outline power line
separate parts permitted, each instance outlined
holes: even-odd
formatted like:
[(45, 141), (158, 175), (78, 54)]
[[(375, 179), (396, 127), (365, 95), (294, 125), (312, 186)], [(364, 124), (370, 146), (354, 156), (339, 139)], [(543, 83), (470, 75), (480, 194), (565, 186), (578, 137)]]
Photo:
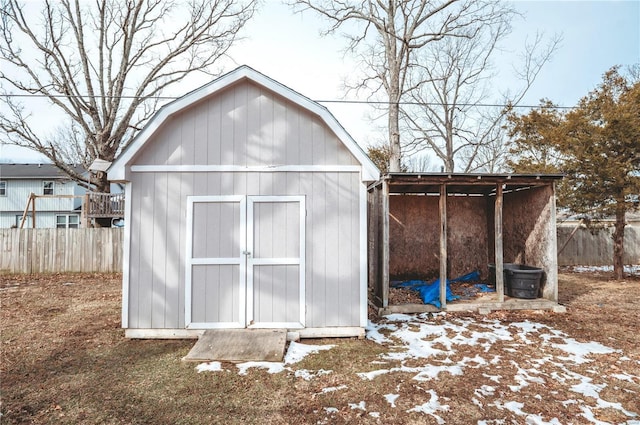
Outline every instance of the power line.
[[(326, 104), (352, 104), (375, 105), (390, 105), (394, 102), (384, 101), (361, 100), (325, 99), (313, 100), (317, 103)], [(130, 95), (112, 96), (106, 96), (94, 95), (93, 98), (110, 99), (136, 99), (175, 100), (183, 96), (134, 96)], [(62, 95), (48, 95), (31, 93), (27, 94), (5, 94), (1, 97), (26, 98), (84, 98), (90, 96)], [(495, 103), (458, 103), (457, 106), (496, 107), (507, 107), (533, 109), (541, 107), (543, 105), (511, 105)], [(398, 105), (429, 106), (438, 106), (442, 104), (434, 102), (400, 101)], [(552, 109), (574, 109), (576, 106), (564, 106), (554, 105)]]

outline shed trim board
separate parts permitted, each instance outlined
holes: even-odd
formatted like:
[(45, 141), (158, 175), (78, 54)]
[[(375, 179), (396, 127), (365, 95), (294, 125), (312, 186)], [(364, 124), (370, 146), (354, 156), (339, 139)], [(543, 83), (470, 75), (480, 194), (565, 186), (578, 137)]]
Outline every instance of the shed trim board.
[[(198, 339), (205, 331), (205, 329), (179, 329), (146, 328), (142, 329), (125, 329), (125, 337), (132, 339)], [(288, 340), (297, 340), (292, 335), (296, 335), (300, 338), (321, 338), (344, 337), (356, 337), (361, 338), (365, 336), (365, 329), (362, 327), (355, 327), (343, 326), (341, 327), (335, 327), (305, 328), (288, 333)]]
[[(246, 324), (244, 320), (246, 313), (245, 293), (246, 287), (244, 283), (246, 279), (246, 244), (246, 197), (240, 195), (234, 196), (187, 196), (186, 232), (185, 301), (185, 324), (187, 328), (209, 329), (214, 328), (244, 328)], [(193, 265), (237, 265), (239, 270), (238, 285), (238, 297), (236, 301), (238, 309), (238, 321), (198, 322), (192, 322), (193, 290), (192, 285)], [(239, 251), (237, 257), (199, 258), (195, 259), (193, 255), (194, 234), (196, 230), (194, 226), (194, 206), (198, 203), (239, 203)]]
[(379, 171), (375, 165), (362, 149), (333, 116), (328, 109), (295, 91), (247, 66), (242, 66), (162, 107), (152, 118), (130, 144), (113, 163), (108, 172), (108, 179), (114, 181), (128, 181), (127, 166), (131, 165), (137, 154), (159, 129), (167, 119), (195, 103), (242, 80), (248, 79), (270, 90), (321, 118), (326, 125), (330, 128), (361, 165), (360, 170), (362, 174), (363, 181), (376, 181), (380, 175)]
[(166, 172), (253, 172), (257, 173), (268, 172), (313, 172), (317, 173), (334, 172), (361, 172), (361, 166), (333, 165), (284, 165), (262, 166), (250, 166), (246, 167), (234, 165), (135, 165), (131, 167), (131, 172), (145, 173)]
[[(220, 328), (278, 328), (297, 329), (305, 327), (305, 213), (305, 196), (238, 196), (187, 196), (186, 262), (185, 291), (185, 323), (187, 328), (209, 329)], [(238, 300), (220, 300), (220, 302), (236, 302), (238, 307), (238, 321), (193, 321), (193, 266), (206, 265), (238, 266)], [(233, 257), (194, 257), (194, 235), (198, 230), (194, 222), (194, 205), (200, 203), (237, 203), (239, 207), (239, 238), (238, 255)], [(269, 266), (298, 266), (298, 293), (297, 300), (299, 312), (297, 321), (272, 321), (256, 320), (255, 313), (255, 268)], [(261, 203), (298, 203), (298, 257), (256, 257), (255, 235), (257, 222), (254, 206)]]
[(360, 309), (360, 326), (366, 327), (368, 323), (368, 257), (367, 259), (368, 251), (367, 218), (367, 189), (365, 185), (360, 185), (359, 214), (359, 243), (361, 254), (359, 257), (360, 261)]
[[(247, 326), (251, 328), (282, 328), (295, 329), (304, 328), (305, 322), (305, 228), (306, 209), (304, 196), (248, 196), (247, 213), (248, 220), (247, 241), (247, 278)], [(274, 321), (268, 322), (262, 321), (254, 324), (254, 267), (266, 265), (298, 265), (299, 293), (298, 297), (299, 309), (299, 322), (278, 322)], [(299, 206), (299, 241), (299, 256), (295, 258), (288, 257), (274, 258), (255, 258), (255, 238), (251, 236), (255, 233), (254, 204), (259, 203), (277, 203), (280, 202), (297, 202)]]
[[(131, 229), (130, 225), (124, 225), (123, 244), (124, 242), (123, 251), (123, 255), (124, 261), (122, 273), (122, 277), (123, 281), (122, 286), (122, 307), (121, 322), (123, 328), (129, 328), (129, 301), (130, 279), (130, 274), (129, 269), (126, 265), (130, 256)], [(125, 199), (130, 201), (132, 195), (131, 184), (130, 182), (126, 182), (125, 187)], [(131, 202), (125, 202), (125, 218), (126, 222), (129, 222), (131, 215)]]

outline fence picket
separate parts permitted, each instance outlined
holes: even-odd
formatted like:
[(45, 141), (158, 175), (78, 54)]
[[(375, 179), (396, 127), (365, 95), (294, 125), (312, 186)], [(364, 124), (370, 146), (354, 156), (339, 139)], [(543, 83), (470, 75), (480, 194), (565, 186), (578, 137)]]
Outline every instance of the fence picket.
[(0, 273), (37, 273), (60, 272), (122, 272), (123, 228), (82, 228), (80, 229), (0, 229)]

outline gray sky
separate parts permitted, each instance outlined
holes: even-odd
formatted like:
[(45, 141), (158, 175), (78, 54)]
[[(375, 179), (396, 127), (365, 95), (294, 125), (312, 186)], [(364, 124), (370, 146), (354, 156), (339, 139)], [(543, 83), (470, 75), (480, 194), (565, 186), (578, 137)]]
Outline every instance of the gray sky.
[[(494, 64), (499, 76), (496, 80), (496, 90), (514, 89), (519, 82), (512, 77), (512, 66), (527, 37), (531, 38), (539, 31), (549, 36), (562, 33), (563, 42), (551, 62), (547, 64), (524, 100), (522, 104), (537, 104), (541, 98), (548, 98), (562, 106), (572, 106), (599, 83), (604, 72), (615, 64), (627, 65), (640, 62), (640, 0), (569, 1), (541, 0), (537, 1), (515, 1), (516, 8), (525, 14), (525, 18), (514, 22), (514, 32), (504, 44), (505, 51)], [(266, 0), (258, 14), (245, 29), (245, 39), (234, 47), (230, 54), (236, 62), (224, 64), (227, 72), (237, 65), (246, 64), (314, 100), (344, 99), (342, 84), (344, 77), (353, 74), (355, 63), (341, 52), (346, 42), (338, 36), (320, 37), (319, 32), (327, 24), (310, 13), (294, 14), (290, 8), (274, 0)], [(360, 105), (325, 103), (328, 108), (359, 143), (364, 146), (382, 136), (369, 119), (373, 112), (369, 107)], [(38, 161), (38, 154), (8, 146), (0, 146), (0, 161), (27, 162)], [(27, 99), (25, 103), (26, 108), (34, 112), (44, 127), (59, 119), (49, 113), (45, 102)], [(168, 95), (179, 96), (209, 81), (202, 77), (194, 77), (164, 93)]]

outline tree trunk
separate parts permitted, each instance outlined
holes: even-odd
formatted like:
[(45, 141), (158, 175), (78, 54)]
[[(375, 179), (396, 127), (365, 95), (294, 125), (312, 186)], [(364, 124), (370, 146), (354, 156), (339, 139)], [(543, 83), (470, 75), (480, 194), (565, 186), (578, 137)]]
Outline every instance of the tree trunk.
[(95, 192), (102, 193), (110, 193), (110, 183), (107, 178), (107, 172), (97, 171), (94, 179), (92, 179), (92, 183), (94, 183), (95, 187)]
[(388, 124), (389, 128), (389, 143), (390, 147), (389, 168), (389, 172), (401, 172), (401, 149), (400, 142), (399, 119), (399, 103), (392, 101), (389, 106)]
[(613, 236), (613, 266), (615, 279), (620, 280), (624, 278), (624, 232), (626, 224), (625, 219), (625, 208), (619, 204), (616, 210), (616, 215), (615, 230)]

